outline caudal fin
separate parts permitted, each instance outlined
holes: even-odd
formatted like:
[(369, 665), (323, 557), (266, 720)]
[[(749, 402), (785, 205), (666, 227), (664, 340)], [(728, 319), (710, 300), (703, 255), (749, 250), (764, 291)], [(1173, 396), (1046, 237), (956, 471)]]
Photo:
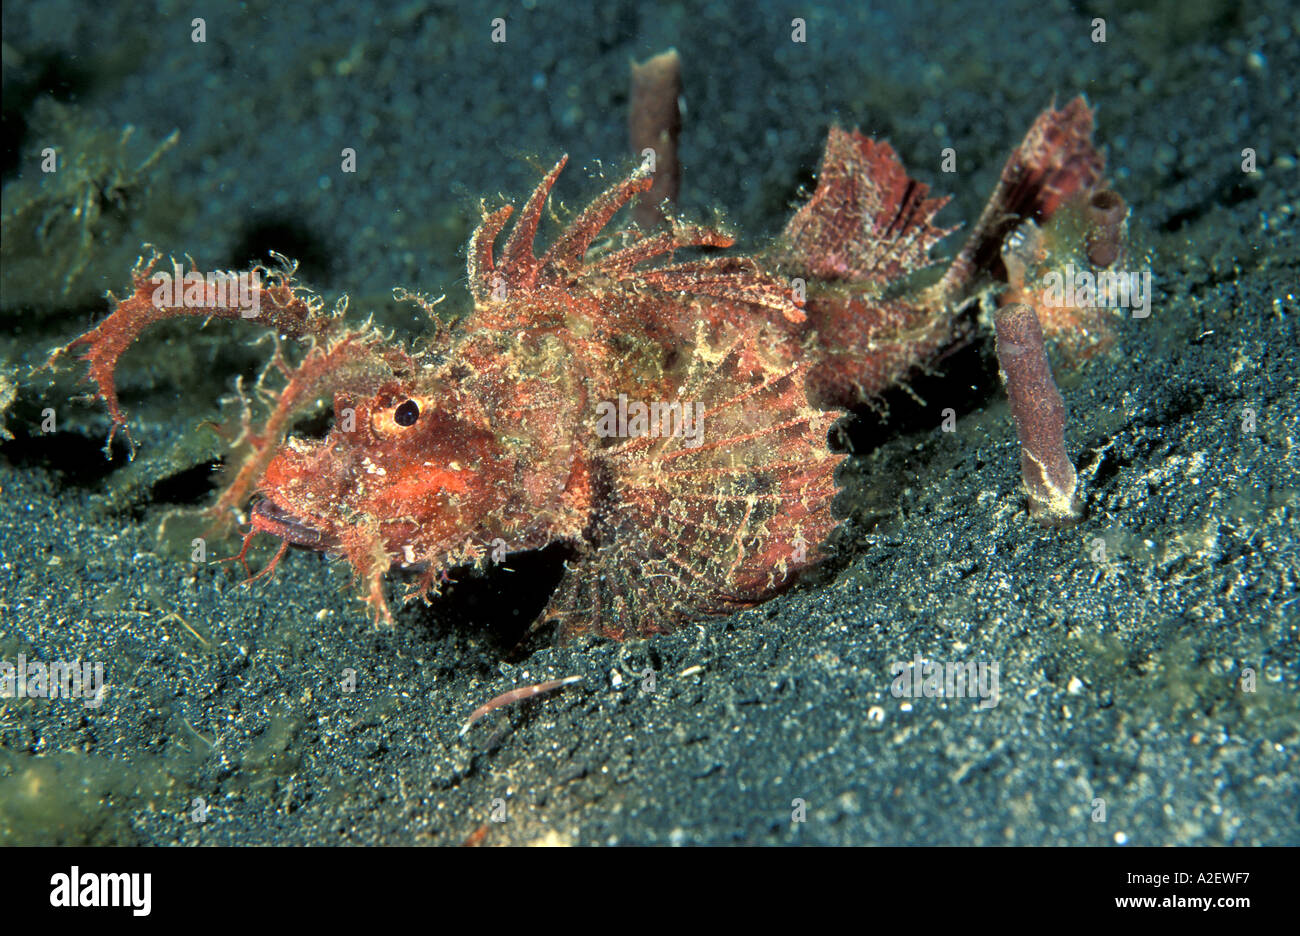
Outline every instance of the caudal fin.
[(969, 294), (984, 272), (996, 270), (1005, 238), (1027, 219), (1042, 224), (1076, 193), (1093, 188), (1101, 181), (1106, 160), (1091, 142), (1094, 112), (1080, 95), (1058, 110), (1050, 106), (1038, 116), (1023, 141), (1004, 165), (998, 184), (968, 239), (941, 282), (939, 292), (945, 305), (956, 303)]
[(889, 288), (936, 261), (930, 255), (935, 245), (953, 230), (935, 226), (933, 218), (949, 199), (928, 197), (929, 187), (909, 177), (890, 145), (838, 127), (831, 128), (814, 193), (790, 220), (772, 256), (783, 274), (807, 279), (806, 317), (819, 342), (819, 361), (808, 378), (811, 395), (825, 405), (849, 406), (874, 399), (960, 336), (955, 310), (987, 280), (1003, 277), (1001, 249), (1007, 235), (1026, 220), (1046, 221), (1072, 195), (1097, 185), (1105, 162), (1090, 142), (1094, 114), (1081, 96), (1059, 110), (1050, 108), (1041, 113), (1003, 169), (998, 186), (965, 245), (940, 282), (919, 292)]

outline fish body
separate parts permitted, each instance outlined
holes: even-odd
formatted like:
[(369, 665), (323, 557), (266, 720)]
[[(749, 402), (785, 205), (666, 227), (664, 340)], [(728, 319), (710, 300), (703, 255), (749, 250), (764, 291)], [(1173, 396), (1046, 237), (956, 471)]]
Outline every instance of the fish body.
[[(844, 458), (827, 447), (827, 432), (847, 407), (872, 400), (960, 337), (959, 310), (997, 278), (997, 252), (1016, 222), (1048, 216), (1061, 201), (1101, 180), (1101, 159), (1090, 146), (1091, 112), (1081, 100), (1043, 114), (1008, 162), (992, 201), (948, 271), (925, 282), (933, 247), (949, 233), (932, 222), (945, 203), (907, 175), (889, 145), (833, 127), (814, 192), (768, 251), (745, 256), (726, 252), (734, 239), (720, 231), (673, 221), (651, 230), (612, 222), (654, 179), (640, 170), (617, 182), (569, 222), (540, 254), (535, 242), (550, 192), (566, 161), (561, 159), (522, 206), (485, 211), (469, 246), (468, 275), (473, 311), (416, 352), (367, 327), (354, 329), (293, 280), (291, 269), (261, 271), (259, 320), (306, 349), (292, 365), (277, 349), (275, 403), (260, 427), (246, 420), (224, 490), (211, 512), (220, 519), (251, 501), (251, 531), (342, 556), (352, 565), (377, 616), (392, 620), (382, 581), (393, 566), (417, 570), (413, 594), (430, 598), (453, 569), (560, 542), (572, 549), (562, 579), (538, 623), (555, 620), (562, 635), (589, 633), (620, 639), (762, 602), (817, 560), (834, 527), (835, 469)], [(81, 347), (117, 426), (125, 425), (111, 381), (118, 357), (139, 331), (161, 318), (189, 314), (235, 317), (228, 304), (193, 310), (151, 298), (156, 256), (135, 270), (135, 291), (99, 326), (62, 350)], [(323, 440), (293, 437), (292, 422), (321, 393), (333, 396), (334, 423)]]

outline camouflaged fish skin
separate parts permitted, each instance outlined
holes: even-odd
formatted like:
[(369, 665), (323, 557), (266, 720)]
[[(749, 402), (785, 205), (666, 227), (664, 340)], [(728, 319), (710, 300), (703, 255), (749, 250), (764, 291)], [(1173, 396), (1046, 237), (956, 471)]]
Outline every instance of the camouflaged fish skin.
[[(1099, 184), (1103, 162), (1090, 143), (1092, 112), (1081, 99), (1041, 115), (1006, 165), (990, 205), (943, 276), (924, 288), (910, 285), (948, 231), (932, 223), (947, 199), (929, 198), (926, 186), (908, 177), (890, 145), (832, 127), (815, 190), (771, 249), (748, 256), (722, 252), (734, 239), (721, 231), (674, 221), (649, 231), (612, 219), (654, 181), (640, 170), (619, 181), (571, 220), (540, 255), (534, 246), (550, 191), (568, 158), (560, 159), (516, 215), (512, 205), (485, 212), (468, 248), (472, 312), (413, 351), (366, 325), (357, 328), (294, 280), (292, 267), (256, 270), (254, 317), (227, 299), (192, 305), (156, 300), (157, 254), (134, 270), (133, 290), (99, 326), (60, 351), (80, 348), (117, 429), (126, 425), (112, 382), (118, 358), (144, 327), (172, 316), (244, 318), (292, 341), (293, 355), (278, 350), (259, 387), (270, 414), (257, 425), (247, 416), (228, 463), (226, 484), (209, 514), (218, 522), (246, 514), (253, 530), (291, 543), (339, 555), (351, 565), (377, 618), (392, 621), (383, 581), (394, 565), (419, 573), (407, 597), (433, 597), (455, 568), (563, 541), (573, 549), (561, 581), (537, 624), (556, 621), (561, 635), (593, 633), (621, 640), (765, 601), (817, 559), (837, 522), (831, 511), (839, 456), (828, 449), (827, 432), (846, 407), (874, 400), (959, 337), (959, 311), (1006, 276), (998, 261), (1003, 241), (1019, 222), (1047, 219), (1064, 201)], [(293, 437), (293, 421), (322, 395), (334, 398), (334, 424), (323, 440)]]

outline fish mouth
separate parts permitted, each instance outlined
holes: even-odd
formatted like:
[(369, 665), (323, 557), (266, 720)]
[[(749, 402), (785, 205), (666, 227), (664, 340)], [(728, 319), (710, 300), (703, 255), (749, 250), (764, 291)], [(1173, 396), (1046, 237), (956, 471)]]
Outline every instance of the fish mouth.
[(327, 549), (337, 544), (337, 540), (332, 536), (312, 526), (300, 516), (282, 507), (269, 499), (263, 498), (252, 505), (251, 512), (251, 521), (254, 527), (294, 544), (316, 549)]

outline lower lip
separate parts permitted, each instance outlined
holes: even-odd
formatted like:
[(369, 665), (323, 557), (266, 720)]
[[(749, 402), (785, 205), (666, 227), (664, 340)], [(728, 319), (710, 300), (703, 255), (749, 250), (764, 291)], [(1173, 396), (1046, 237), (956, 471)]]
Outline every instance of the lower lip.
[(254, 528), (280, 538), (294, 544), (318, 549), (322, 549), (334, 545), (334, 541), (322, 532), (308, 525), (289, 512), (284, 510), (270, 500), (262, 500), (254, 504), (251, 513), (251, 522)]

